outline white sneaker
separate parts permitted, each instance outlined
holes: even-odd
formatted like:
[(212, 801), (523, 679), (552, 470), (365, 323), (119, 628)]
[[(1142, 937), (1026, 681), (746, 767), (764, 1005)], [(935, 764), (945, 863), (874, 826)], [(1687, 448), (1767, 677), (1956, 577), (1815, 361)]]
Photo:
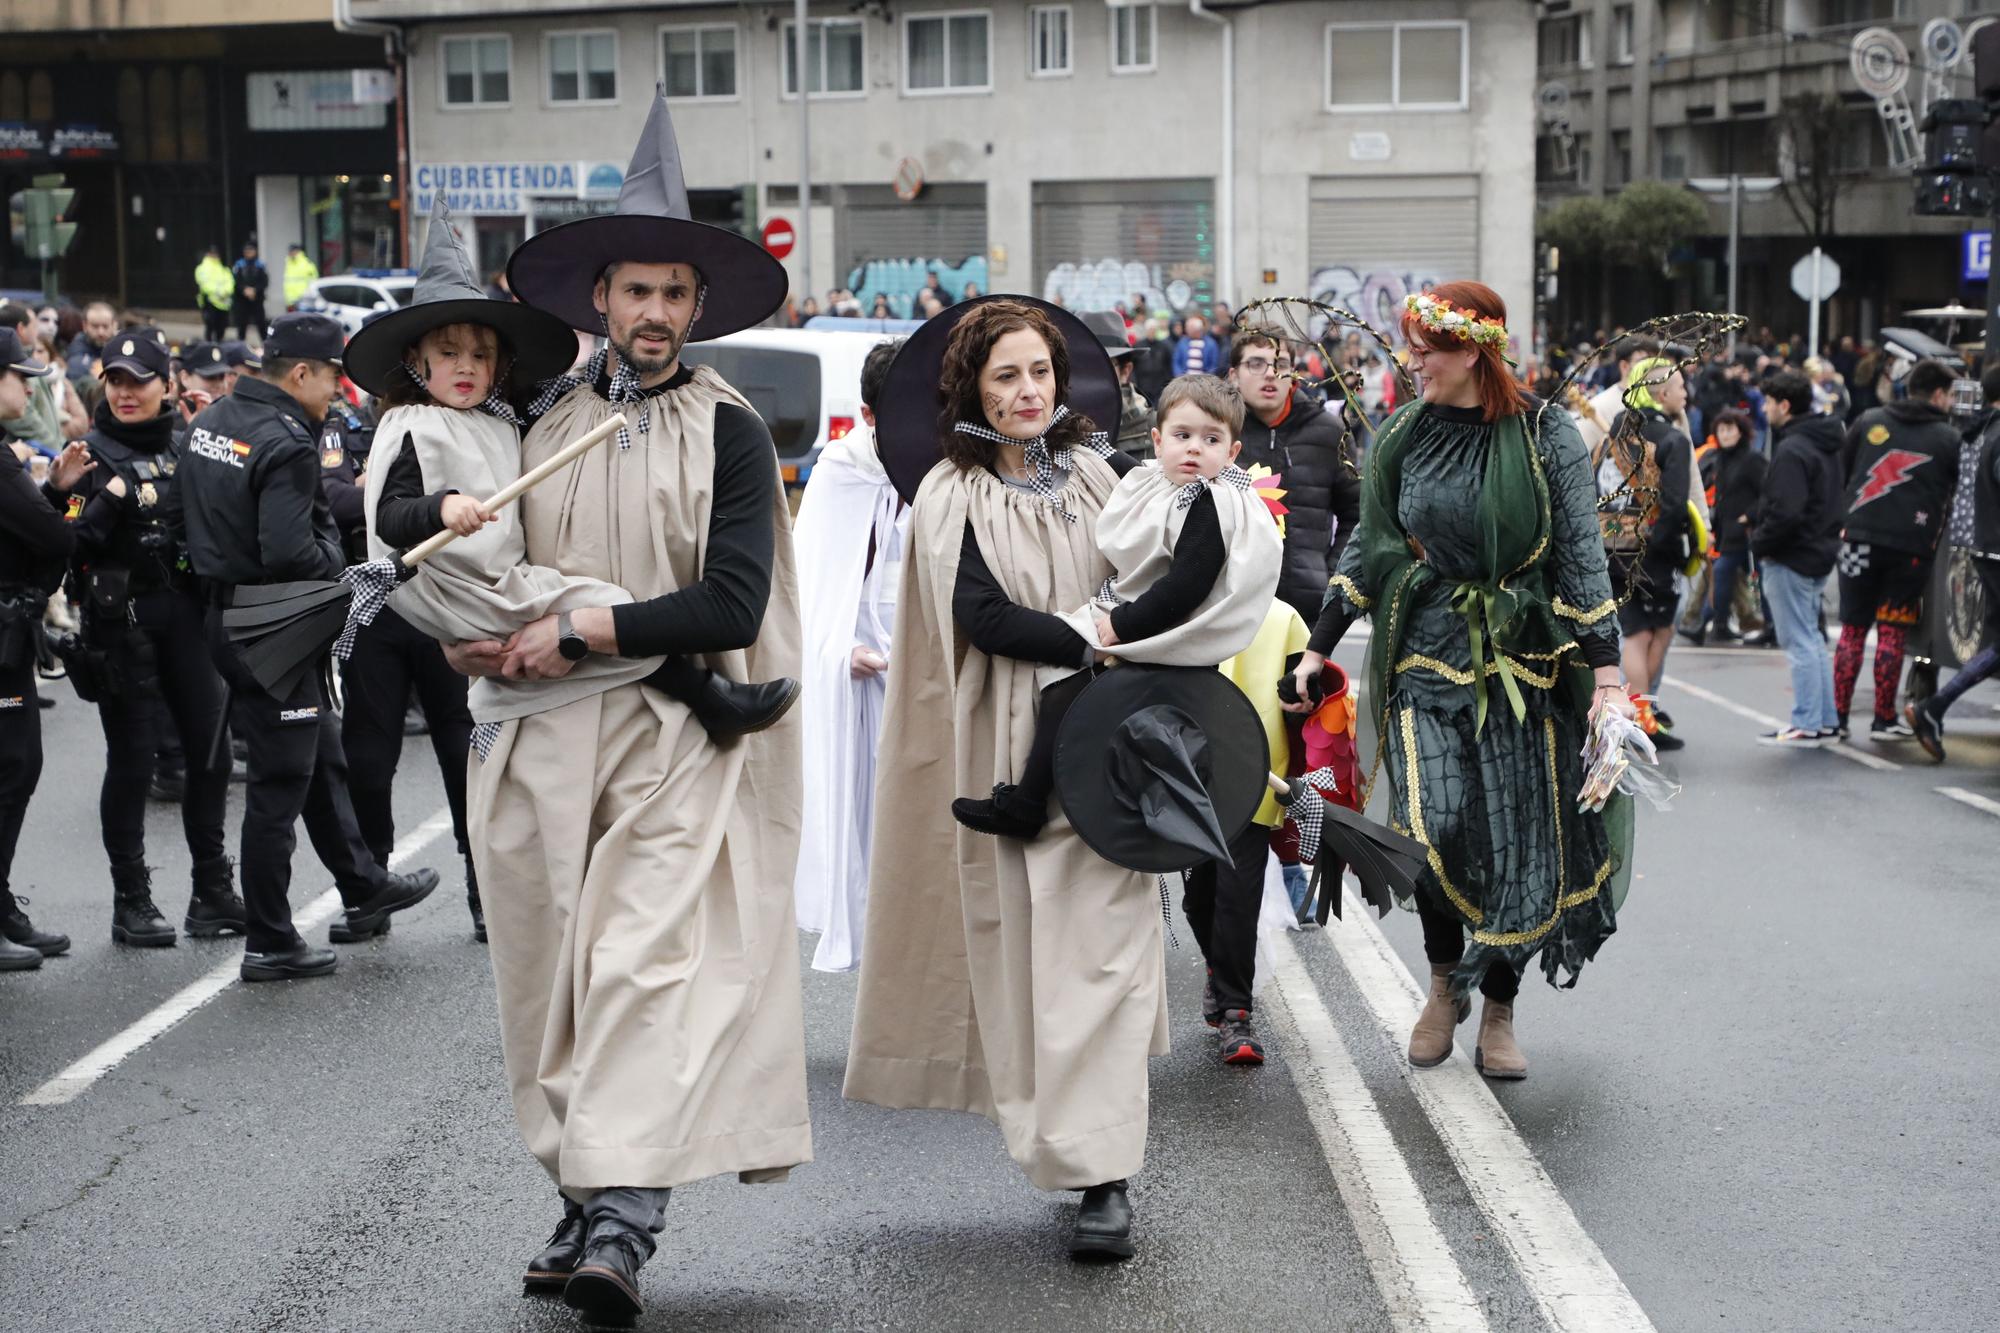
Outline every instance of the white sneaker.
[(1823, 748), (1833, 739), (1818, 731), (1809, 731), (1787, 726), (1776, 731), (1762, 733), (1756, 738), (1760, 744), (1788, 748)]

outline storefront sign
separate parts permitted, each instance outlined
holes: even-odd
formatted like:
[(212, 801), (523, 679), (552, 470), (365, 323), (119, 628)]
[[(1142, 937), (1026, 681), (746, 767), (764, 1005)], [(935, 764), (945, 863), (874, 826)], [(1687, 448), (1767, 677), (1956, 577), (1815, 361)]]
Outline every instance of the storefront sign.
[(379, 82), (375, 75), (387, 80), (387, 71), (342, 69), (251, 73), (246, 76), (248, 128), (254, 131), (296, 131), (385, 128), (387, 122), (386, 98), (378, 98)]
[(1992, 238), (1993, 233), (1989, 230), (1965, 232), (1962, 241), (1962, 280), (1968, 284), (1986, 282), (1990, 279)]
[[(571, 201), (615, 201), (624, 176), (616, 164), (597, 162), (467, 162), (463, 163), (419, 163), (414, 168), (412, 204), (416, 215), (428, 214), (440, 192), (453, 213), (476, 216), (540, 215), (548, 205)], [(610, 210), (593, 207), (576, 213), (580, 216)]]
[(115, 159), (119, 154), (119, 144), (115, 133), (89, 124), (53, 124), (45, 122), (0, 122), (0, 161), (56, 163)]
[(528, 200), (532, 229), (531, 234), (577, 219), (615, 212), (615, 199), (584, 199), (535, 197)]

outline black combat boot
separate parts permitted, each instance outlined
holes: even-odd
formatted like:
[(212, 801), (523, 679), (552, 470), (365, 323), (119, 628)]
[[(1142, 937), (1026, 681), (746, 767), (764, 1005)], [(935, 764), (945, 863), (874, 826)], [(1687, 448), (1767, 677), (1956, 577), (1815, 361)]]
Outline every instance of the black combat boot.
[(157, 909), (151, 897), (150, 869), (142, 864), (112, 867), (114, 902), (112, 937), (114, 942), (136, 947), (171, 947), (177, 942), (176, 932)]
[(247, 912), (243, 901), (234, 889), (234, 866), (228, 857), (219, 857), (212, 861), (196, 863), (192, 873), (192, 892), (181, 930), (190, 938), (215, 938), (230, 934), (241, 935), (246, 931)]
[(371, 898), (359, 906), (347, 908), (343, 919), (335, 922), (328, 933), (331, 943), (352, 943), (361, 942), (389, 932), (391, 916), (424, 900), (439, 884), (439, 874), (433, 869), (418, 869), (407, 874), (389, 873), (384, 886)]
[(712, 739), (721, 740), (737, 735), (761, 731), (777, 723), (797, 701), (801, 687), (796, 680), (785, 678), (759, 683), (734, 683), (711, 669), (699, 693), (688, 706)]
[(1123, 1259), (1132, 1257), (1136, 1250), (1132, 1237), (1133, 1215), (1128, 1196), (1128, 1186), (1126, 1180), (1117, 1180), (1085, 1189), (1069, 1248), (1072, 1256), (1105, 1259)]
[(643, 1311), (638, 1274), (648, 1256), (646, 1243), (628, 1230), (599, 1228), (590, 1236), (580, 1262), (564, 1286), (564, 1302), (581, 1313), (589, 1324), (613, 1327), (630, 1327)]
[(39, 969), (45, 956), (38, 950), (28, 946), (16, 944), (5, 937), (0, 937), (0, 972)]
[(524, 1294), (559, 1294), (582, 1259), (588, 1232), (588, 1224), (580, 1205), (564, 1197), (564, 1215), (545, 1247), (531, 1259), (523, 1279)]
[(0, 938), (11, 944), (34, 949), (44, 957), (56, 957), (68, 951), (71, 942), (67, 936), (40, 930), (35, 927), (22, 909), (30, 901), (24, 897), (15, 897), (0, 888), (0, 903), (10, 904), (0, 911)]
[(467, 902), (472, 920), (475, 939), (482, 944), (487, 942), (487, 931), (475, 868), (471, 856), (466, 856), (465, 861), (465, 875)]

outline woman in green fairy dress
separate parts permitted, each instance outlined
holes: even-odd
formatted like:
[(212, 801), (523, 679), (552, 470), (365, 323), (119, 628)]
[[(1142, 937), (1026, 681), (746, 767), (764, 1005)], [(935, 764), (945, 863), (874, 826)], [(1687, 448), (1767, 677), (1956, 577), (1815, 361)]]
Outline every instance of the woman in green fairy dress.
[(1537, 954), (1550, 983), (1568, 985), (1616, 927), (1611, 882), (1624, 858), (1602, 816), (1577, 812), (1584, 742), (1596, 708), (1633, 711), (1620, 676), (1618, 628), (1587, 452), (1566, 412), (1526, 397), (1506, 367), (1505, 307), (1491, 287), (1458, 281), (1408, 299), (1402, 322), (1422, 396), (1387, 421), (1370, 451), (1358, 532), (1347, 544), (1296, 680), (1300, 698), (1350, 624), (1363, 613), (1373, 620), (1365, 704), (1378, 726), (1378, 755), (1388, 775), (1390, 823), (1431, 848), (1415, 897), (1431, 968), (1430, 993), (1410, 1040), (1410, 1064), (1428, 1068), (1446, 1060), (1475, 984), (1485, 997), (1474, 1062), (1488, 1078), (1522, 1078), (1528, 1067), (1512, 1033), (1513, 1004), (1522, 974)]

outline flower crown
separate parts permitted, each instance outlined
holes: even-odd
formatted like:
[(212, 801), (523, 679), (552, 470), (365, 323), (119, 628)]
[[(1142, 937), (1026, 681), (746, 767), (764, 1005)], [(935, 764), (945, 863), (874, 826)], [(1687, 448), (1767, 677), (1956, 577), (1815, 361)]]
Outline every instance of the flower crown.
[(1453, 336), (1475, 344), (1494, 347), (1504, 352), (1508, 344), (1508, 333), (1503, 323), (1469, 308), (1455, 307), (1428, 294), (1414, 294), (1406, 297), (1405, 306), (1425, 331)]

